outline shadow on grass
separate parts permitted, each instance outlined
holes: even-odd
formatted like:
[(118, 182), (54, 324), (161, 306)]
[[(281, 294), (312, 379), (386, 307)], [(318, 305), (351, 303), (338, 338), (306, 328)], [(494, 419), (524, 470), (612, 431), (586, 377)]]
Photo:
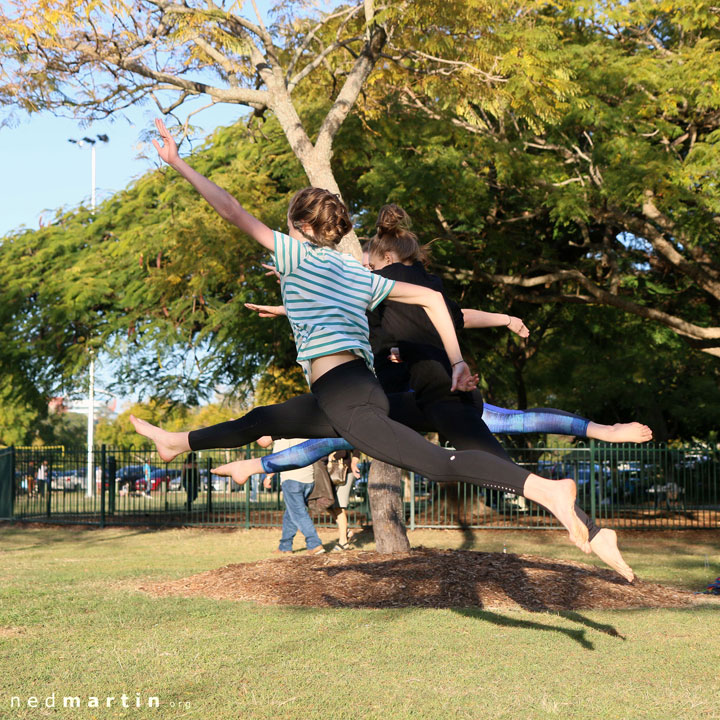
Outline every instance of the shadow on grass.
[(564, 618), (584, 625), (593, 630), (619, 639), (625, 641), (626, 637), (619, 633), (612, 625), (599, 623), (593, 621), (577, 612), (571, 611), (561, 611), (557, 614)]
[[(0, 524), (0, 540), (23, 543), (21, 547), (5, 548), (1, 551), (6, 553), (26, 551), (39, 548), (46, 548), (57, 545), (70, 544), (94, 545), (102, 543), (111, 542), (135, 536), (159, 532), (166, 529), (161, 527), (145, 527), (132, 529), (120, 527), (116, 529), (128, 531), (110, 535), (102, 532), (95, 532), (102, 529), (96, 526), (84, 525), (45, 525), (18, 523)], [(25, 544), (31, 538), (36, 541), (31, 544)]]
[(489, 623), (502, 627), (517, 629), (524, 629), (559, 633), (578, 643), (586, 650), (594, 650), (595, 646), (586, 636), (586, 629), (570, 629), (551, 624), (513, 618), (490, 611), (469, 608), (452, 610), (459, 615)]

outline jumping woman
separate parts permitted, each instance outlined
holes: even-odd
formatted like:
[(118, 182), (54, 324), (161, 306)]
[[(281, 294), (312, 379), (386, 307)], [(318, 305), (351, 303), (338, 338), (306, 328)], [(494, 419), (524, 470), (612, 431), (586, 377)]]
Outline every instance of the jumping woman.
[[(376, 373), (391, 402), (391, 417), (420, 431), (439, 431), (456, 449), (480, 449), (509, 460), (509, 456), (491, 433), (526, 433), (535, 432), (569, 434), (619, 442), (645, 442), (653, 437), (649, 427), (636, 422), (610, 426), (592, 422), (577, 415), (550, 408), (519, 411), (484, 405), (480, 393), (450, 392), (450, 364), (437, 334), (427, 320), (426, 314), (414, 306), (387, 301), (370, 313), (370, 338), (374, 353)], [(377, 224), (378, 233), (366, 248), (367, 263), (387, 278), (405, 281), (442, 291), (442, 280), (425, 271), (423, 253), (414, 234), (408, 231), (409, 219), (403, 210), (394, 204), (381, 209)], [(230, 474), (236, 482), (243, 482), (247, 475), (257, 472), (274, 472), (310, 463), (331, 452), (350, 447), (341, 439), (328, 438), (324, 440), (311, 440), (285, 453), (266, 456), (261, 459), (235, 462), (217, 469), (218, 474)], [(577, 506), (575, 511), (588, 528), (591, 550), (630, 581), (633, 577), (632, 570), (624, 561), (617, 546), (617, 536), (613, 530), (600, 528)], [(521, 319), (503, 314), (463, 309), (444, 297), (457, 328), (505, 326), (525, 338), (528, 333)], [(264, 316), (285, 315), (284, 306), (248, 306)], [(398, 394), (409, 388), (414, 392)]]
[[(217, 212), (275, 255), (275, 263), (281, 278), (281, 290), (298, 351), (298, 360), (310, 385), (311, 393), (328, 425), (359, 450), (376, 459), (417, 472), (431, 480), (442, 482), (465, 482), (515, 493), (545, 506), (565, 526), (573, 543), (589, 553), (588, 529), (575, 512), (576, 485), (572, 479), (553, 481), (536, 475), (494, 454), (477, 450), (448, 452), (426, 441), (422, 436), (388, 417), (389, 402), (373, 372), (366, 313), (388, 297), (397, 302), (422, 306), (436, 329), (451, 364), (451, 389), (472, 387), (471, 374), (460, 353), (454, 326), (441, 293), (415, 285), (389, 280), (366, 270), (353, 258), (334, 249), (352, 227), (347, 209), (335, 194), (314, 187), (296, 192), (288, 208), (288, 235), (273, 231), (241, 207), (236, 199), (190, 167), (178, 154), (176, 144), (160, 119), (155, 121), (164, 145), (152, 141), (162, 159), (189, 181)], [(137, 431), (155, 441), (162, 457), (171, 455), (154, 427), (133, 417)], [(255, 436), (274, 434), (268, 427)], [(192, 441), (187, 433), (187, 451)]]

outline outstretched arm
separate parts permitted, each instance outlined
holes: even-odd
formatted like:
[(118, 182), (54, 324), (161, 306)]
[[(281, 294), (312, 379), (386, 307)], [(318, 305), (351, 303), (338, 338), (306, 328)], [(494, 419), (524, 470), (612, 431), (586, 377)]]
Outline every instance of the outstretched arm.
[(523, 338), (529, 337), (529, 331), (520, 318), (506, 314), (485, 312), (480, 310), (463, 308), (462, 311), (465, 328), (507, 327), (511, 331)]
[(253, 303), (244, 303), (245, 307), (253, 311), (257, 312), (259, 317), (279, 317), (288, 315), (283, 305), (272, 306), (268, 305), (260, 305)]
[(263, 223), (245, 210), (232, 195), (190, 167), (178, 154), (177, 145), (162, 120), (156, 119), (155, 124), (163, 142), (162, 146), (153, 138), (153, 144), (162, 160), (171, 166), (185, 178), (225, 220), (237, 226), (266, 248), (274, 251), (274, 244), (273, 231)]
[(452, 367), (452, 384), (451, 389), (455, 390), (464, 385), (470, 377), (470, 371), (461, 354), (453, 322), (441, 293), (418, 285), (400, 282), (396, 282), (386, 298), (397, 302), (420, 305), (425, 310), (439, 335)]

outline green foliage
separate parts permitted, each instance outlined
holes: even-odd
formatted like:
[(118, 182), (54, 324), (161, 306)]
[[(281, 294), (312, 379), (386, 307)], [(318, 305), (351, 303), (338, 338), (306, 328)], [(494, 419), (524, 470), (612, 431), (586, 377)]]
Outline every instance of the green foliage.
[(97, 422), (95, 430), (95, 444), (127, 449), (146, 445), (150, 442), (136, 433), (129, 419), (131, 414), (171, 431), (182, 431), (212, 425), (230, 420), (247, 412), (248, 408), (240, 403), (229, 399), (197, 407), (189, 407), (183, 404), (156, 399), (145, 403), (136, 403), (122, 412), (115, 419), (103, 418)]
[[(185, 399), (192, 404), (209, 395), (219, 382), (237, 388), (250, 382), (269, 355), (287, 364), (293, 348), (286, 332), (266, 332), (268, 324), (243, 308), (243, 302), (260, 300), (277, 291), (274, 280), (265, 279), (260, 263), (269, 259), (267, 253), (219, 218), (186, 183), (170, 171), (155, 171), (104, 203), (93, 217), (83, 209), (58, 217), (52, 226), (36, 231), (26, 231), (5, 239), (0, 249), (0, 257), (9, 299), (4, 330), (11, 337), (9, 365), (21, 354), (29, 359), (24, 378), (49, 393), (63, 380), (69, 384), (83, 371), (89, 359), (87, 348), (102, 349), (120, 362), (120, 391), (149, 384), (165, 396)], [(224, 186), (272, 227), (284, 228), (287, 199), (301, 181), (302, 171), (273, 125), (263, 132), (271, 140), (258, 142), (241, 129), (218, 131), (209, 145), (192, 159), (198, 170)]]
[(43, 400), (36, 394), (31, 400), (27, 396), (32, 394), (32, 387), (28, 387), (24, 393), (13, 393), (12, 380), (11, 376), (4, 376), (0, 381), (0, 446), (17, 445), (22, 446), (31, 445), (38, 420), (42, 415)]
[[(701, 2), (576, 2), (572, 1), (433, 2), (388, 6), (378, 17), (394, 29), (386, 61), (369, 79), (358, 111), (345, 122), (334, 142), (333, 172), (364, 236), (372, 235), (376, 209), (390, 200), (406, 207), (423, 242), (432, 242), (432, 270), (444, 276), (449, 292), (464, 305), (520, 315), (532, 330), (528, 344), (497, 330), (468, 334), (466, 341), (490, 400), (504, 406), (555, 405), (607, 422), (634, 419), (649, 421), (660, 438), (706, 435), (720, 409), (717, 370), (712, 360), (696, 355), (669, 325), (638, 318), (641, 310), (653, 310), (696, 328), (718, 327), (718, 302), (701, 278), (718, 274), (720, 91), (719, 17)], [(94, 217), (84, 208), (59, 215), (51, 226), (6, 237), (0, 247), (4, 300), (0, 308), (0, 368), (8, 379), (0, 395), (0, 416), (26, 428), (43, 415), (41, 396), (74, 383), (87, 364), (89, 347), (109, 353), (119, 365), (117, 392), (133, 388), (170, 402), (164, 422), (191, 421), (184, 413), (221, 383), (235, 396), (274, 401), (299, 390), (293, 343), (286, 322), (258, 318), (244, 309), (244, 301), (278, 301), (278, 287), (259, 267), (268, 255), (212, 212), (189, 185), (168, 169), (150, 173), (102, 205)], [(190, 161), (272, 227), (283, 229), (288, 197), (307, 180), (274, 118), (218, 130)], [(304, 126), (318, 129), (343, 66), (334, 54), (323, 72), (304, 84), (299, 108)], [(588, 305), (607, 301), (591, 294), (588, 283), (629, 306), (634, 314)], [(566, 273), (529, 288), (496, 279), (547, 276)], [(685, 260), (677, 263), (657, 248), (654, 232)], [(98, 435), (123, 444), (125, 432), (99, 426)], [(26, 437), (20, 429), (0, 440)]]

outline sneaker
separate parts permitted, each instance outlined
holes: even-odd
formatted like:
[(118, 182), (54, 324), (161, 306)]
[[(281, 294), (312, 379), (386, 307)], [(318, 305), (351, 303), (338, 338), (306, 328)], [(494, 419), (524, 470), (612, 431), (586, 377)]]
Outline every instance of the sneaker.
[(278, 548), (274, 550), (271, 552), (275, 555), (289, 556), (292, 554), (292, 550), (283, 550)]
[(339, 542), (331, 549), (330, 553), (331, 552), (342, 552), (350, 550), (350, 548), (349, 544), (343, 544)]
[(308, 549), (308, 554), (311, 555), (317, 555), (322, 554), (326, 552), (324, 547), (321, 545), (309, 550)]

